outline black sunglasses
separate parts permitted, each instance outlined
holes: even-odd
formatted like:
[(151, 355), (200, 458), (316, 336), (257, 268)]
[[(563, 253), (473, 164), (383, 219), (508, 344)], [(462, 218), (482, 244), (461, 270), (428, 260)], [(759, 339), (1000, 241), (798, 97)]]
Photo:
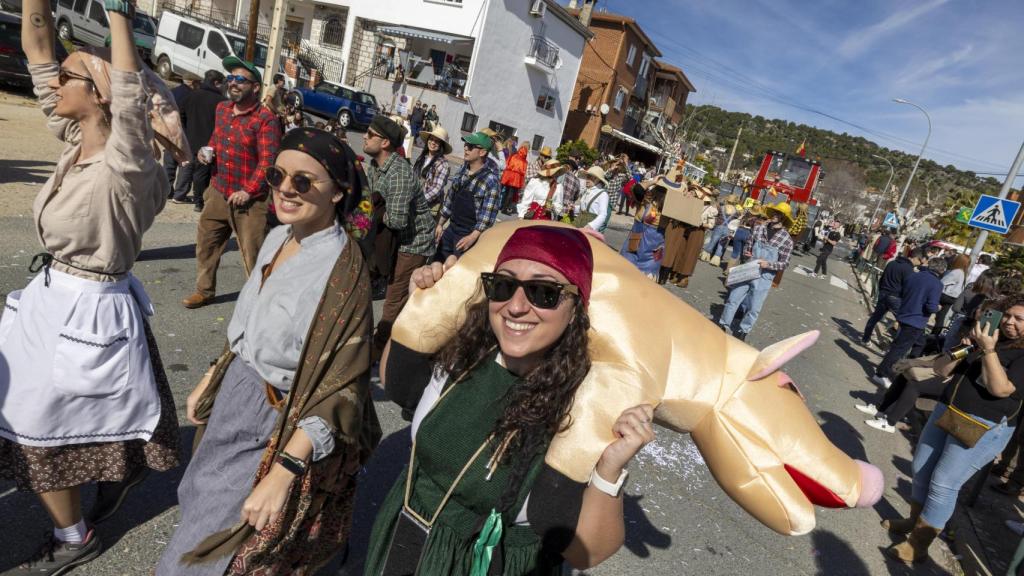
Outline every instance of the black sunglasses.
[(526, 298), (533, 306), (543, 309), (554, 309), (559, 305), (563, 292), (579, 296), (579, 292), (576, 286), (545, 280), (531, 280), (521, 281), (508, 275), (492, 273), (482, 273), (481, 277), (485, 294), (488, 299), (494, 302), (505, 302), (511, 299), (519, 288), (523, 288)]
[(317, 181), (304, 174), (289, 174), (279, 167), (271, 166), (266, 169), (265, 174), (265, 179), (268, 184), (275, 189), (279, 189), (284, 182), (286, 178), (290, 178), (292, 189), (300, 195), (309, 192)]
[(66, 85), (69, 81), (73, 79), (85, 81), (95, 86), (94, 80), (89, 77), (72, 72), (60, 67), (58, 74), (58, 82), (60, 86)]
[(479, 149), (482, 147), (472, 144), (468, 143), (464, 143), (464, 149), (468, 151), (477, 150), (475, 149)]

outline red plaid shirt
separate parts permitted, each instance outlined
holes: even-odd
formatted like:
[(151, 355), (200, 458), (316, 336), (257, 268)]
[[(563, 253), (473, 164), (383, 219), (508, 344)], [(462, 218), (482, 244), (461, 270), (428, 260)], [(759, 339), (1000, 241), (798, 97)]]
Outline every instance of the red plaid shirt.
[(225, 101), (218, 104), (215, 115), (215, 127), (209, 143), (216, 153), (212, 186), (226, 197), (241, 189), (254, 197), (261, 197), (266, 193), (265, 170), (273, 164), (280, 144), (280, 130), (278, 118), (273, 112), (258, 103), (251, 109), (238, 115), (234, 114), (234, 102)]

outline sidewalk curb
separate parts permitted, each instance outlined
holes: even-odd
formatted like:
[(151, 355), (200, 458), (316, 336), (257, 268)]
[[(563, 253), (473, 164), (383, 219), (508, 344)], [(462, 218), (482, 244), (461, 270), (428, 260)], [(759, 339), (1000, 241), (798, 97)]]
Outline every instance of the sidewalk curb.
[(970, 510), (958, 505), (949, 523), (953, 529), (953, 535), (948, 545), (955, 555), (952, 559), (960, 566), (960, 573), (966, 576), (996, 576), (986, 568), (989, 563), (986, 552), (978, 536)]

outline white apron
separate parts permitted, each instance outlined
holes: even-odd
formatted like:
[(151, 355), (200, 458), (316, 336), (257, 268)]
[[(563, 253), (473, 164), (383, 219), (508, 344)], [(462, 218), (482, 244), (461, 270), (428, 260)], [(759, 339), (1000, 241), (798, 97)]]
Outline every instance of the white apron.
[(143, 314), (153, 315), (153, 307), (140, 282), (133, 275), (116, 282), (99, 282), (70, 275), (50, 268), (46, 286), (46, 273), (39, 273), (25, 289), (9, 293), (0, 322), (0, 436), (21, 445), (47, 447), (96, 442), (110, 442), (151, 438), (160, 416), (160, 402), (145, 336)]

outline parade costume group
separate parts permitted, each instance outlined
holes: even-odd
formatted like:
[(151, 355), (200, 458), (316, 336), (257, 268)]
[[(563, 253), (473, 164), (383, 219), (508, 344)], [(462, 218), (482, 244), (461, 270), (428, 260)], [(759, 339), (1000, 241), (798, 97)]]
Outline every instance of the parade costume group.
[[(878, 467), (848, 457), (825, 436), (782, 366), (816, 343), (815, 330), (758, 350), (743, 342), (792, 252), (793, 207), (783, 202), (748, 211), (741, 222), (735, 206), (673, 170), (631, 185), (632, 224), (624, 246), (615, 251), (602, 238), (622, 189), (616, 163), (579, 170), (550, 156), (530, 164), (522, 147), (496, 164), (493, 136), (481, 131), (463, 137), (467, 161), (448, 178), (448, 133), (438, 125), (419, 133), (427, 147), (415, 164), (390, 151), (406, 134), (397, 123), (381, 116), (371, 124), (367, 139), (377, 139), (364, 187), (355, 151), (329, 131), (299, 127), (273, 138), (246, 176), (246, 202), (273, 203), (279, 223), (245, 259), (248, 275), (209, 370), (188, 399), (185, 414), (197, 428), (191, 457), (177, 490), (181, 518), (154, 571), (157, 575), (313, 574), (349, 544), (357, 484), (382, 437), (371, 395), (375, 361), (386, 396), (409, 421), (410, 456), (376, 512), (366, 554), (365, 574), (560, 574), (566, 564), (585, 570), (612, 556), (624, 542), (623, 489), (633, 457), (656, 436), (654, 424), (690, 435), (716, 480), (729, 497), (768, 528), (789, 536), (814, 529), (816, 508), (871, 507), (881, 498), (884, 482)], [(132, 268), (146, 233), (171, 191), (155, 156), (192, 157), (167, 90), (149, 71), (119, 69), (109, 55), (80, 53), (63, 64), (32, 62), (33, 80), (48, 126), (66, 145), (56, 169), (38, 195), (33, 216), (41, 245), (28, 286), (8, 294), (0, 326), (0, 473), (43, 500), (56, 528), (42, 549), (10, 574), (38, 574), (57, 557), (74, 557), (57, 574), (94, 558), (102, 550), (94, 524), (108, 518), (147, 469), (163, 472), (179, 465), (177, 414), (149, 322), (155, 310)], [(717, 259), (725, 237), (733, 239), (733, 259), (758, 266), (754, 278), (730, 284), (724, 310), (716, 325), (662, 286), (686, 287), (702, 254)], [(930, 451), (950, 450), (933, 426), (914, 470), (915, 515), (895, 528), (922, 542), (948, 519), (949, 497), (939, 498), (942, 470), (923, 465)], [(990, 406), (978, 391), (985, 356), (995, 352), (1017, 377), (1015, 344), (994, 348), (949, 369), (967, 383), (956, 398), (972, 405), (997, 432), (983, 445), (985, 455), (1003, 446), (1017, 397)], [(109, 133), (101, 152), (83, 159), (79, 123), (56, 115), (57, 86), (84, 81), (109, 105)], [(88, 513), (49, 505), (55, 493), (74, 493), (91, 482), (118, 502)], [(378, 220), (395, 235), (389, 253), (367, 251), (358, 217), (382, 203), (391, 207)], [(257, 84), (260, 74), (250, 63), (225, 59), (231, 86)], [(692, 222), (664, 215), (673, 194), (699, 204)], [(385, 319), (375, 330), (371, 296), (375, 279), (386, 285)], [(224, 122), (254, 112), (235, 101), (219, 105)], [(204, 306), (213, 288), (200, 289), (189, 307)], [(216, 185), (226, 204), (250, 207)], [(911, 544), (903, 559), (918, 560), (919, 546)], [(498, 223), (502, 209), (520, 218)]]

